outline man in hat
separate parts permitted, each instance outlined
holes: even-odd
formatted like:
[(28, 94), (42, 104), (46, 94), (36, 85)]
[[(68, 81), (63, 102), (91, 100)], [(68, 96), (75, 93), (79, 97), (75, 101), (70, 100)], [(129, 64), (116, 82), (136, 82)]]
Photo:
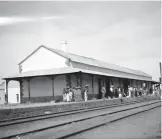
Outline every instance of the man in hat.
[(133, 88), (131, 87), (129, 87), (128, 90), (128, 96), (126, 97), (131, 97), (132, 95)]
[(106, 90), (104, 86), (101, 88), (102, 95), (102, 99), (105, 99), (105, 96)]
[(82, 101), (82, 97), (81, 88), (82, 87), (79, 86), (75, 87), (74, 92), (74, 101)]
[(70, 88), (69, 91), (69, 101), (72, 102), (74, 98), (74, 93), (72, 88)]
[(70, 87), (68, 85), (67, 87), (66, 90), (67, 88), (66, 93), (66, 101), (69, 102), (70, 101), (69, 92)]
[(118, 92), (120, 100), (122, 97), (122, 92), (120, 87), (118, 87)]
[(110, 87), (110, 98), (113, 98), (114, 96), (114, 86), (112, 84)]
[(67, 102), (67, 95), (69, 90), (69, 86), (68, 85), (65, 89), (64, 87), (63, 94), (63, 101), (66, 102)]

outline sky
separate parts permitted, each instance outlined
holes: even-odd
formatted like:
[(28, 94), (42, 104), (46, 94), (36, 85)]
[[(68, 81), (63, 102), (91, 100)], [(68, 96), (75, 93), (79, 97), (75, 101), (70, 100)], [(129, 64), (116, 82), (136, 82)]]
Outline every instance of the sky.
[(62, 40), (67, 40), (67, 52), (69, 52), (98, 59), (107, 62), (112, 63), (134, 69), (141, 70), (149, 74), (153, 77), (153, 80), (158, 80), (160, 75), (159, 64), (161, 57), (161, 3), (157, 1), (155, 2), (128, 1), (122, 2), (120, 1), (116, 2), (112, 1), (96, 2), (26, 2), (1, 2), (0, 3), (0, 78), (15, 74), (19, 72), (18, 63), (27, 56), (40, 45), (45, 45), (52, 48), (61, 49), (61, 44)]

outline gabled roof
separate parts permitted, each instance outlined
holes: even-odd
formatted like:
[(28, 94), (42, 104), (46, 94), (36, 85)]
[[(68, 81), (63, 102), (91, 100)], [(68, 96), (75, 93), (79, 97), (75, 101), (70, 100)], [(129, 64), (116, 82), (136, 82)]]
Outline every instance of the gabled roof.
[(95, 59), (87, 57), (74, 54), (66, 52), (60, 50), (47, 47), (42, 45), (42, 46), (39, 47), (32, 53), (22, 61), (18, 64), (24, 63), (23, 62), (36, 52), (38, 50), (42, 47), (44, 47), (46, 49), (50, 50), (50, 51), (59, 55), (63, 57), (71, 60), (72, 61), (81, 63), (89, 65), (98, 67), (108, 69), (114, 70), (118, 71), (132, 74), (137, 75), (148, 77), (152, 78), (151, 77), (150, 75), (139, 70), (136, 70), (128, 68), (113, 64), (108, 63)]

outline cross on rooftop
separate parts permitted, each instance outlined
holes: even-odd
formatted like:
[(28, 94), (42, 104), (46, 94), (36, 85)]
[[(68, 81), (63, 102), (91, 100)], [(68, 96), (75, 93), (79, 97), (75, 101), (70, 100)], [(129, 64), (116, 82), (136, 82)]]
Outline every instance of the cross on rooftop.
[(61, 44), (63, 44), (67, 45), (68, 44), (66, 40), (64, 42), (63, 40)]

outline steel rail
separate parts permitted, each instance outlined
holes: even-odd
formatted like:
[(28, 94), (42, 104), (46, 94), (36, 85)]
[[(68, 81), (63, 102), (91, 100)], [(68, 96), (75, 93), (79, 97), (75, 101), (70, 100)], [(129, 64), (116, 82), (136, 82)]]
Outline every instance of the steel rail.
[(22, 135), (32, 133), (38, 132), (52, 128), (60, 127), (65, 125), (70, 124), (74, 122), (74, 123), (83, 121), (94, 118), (98, 117), (103, 116), (109, 115), (122, 112), (127, 111), (138, 108), (143, 107), (150, 105), (155, 104), (160, 102), (160, 100), (155, 102), (145, 104), (138, 106), (133, 107), (120, 110), (109, 112), (106, 113), (93, 116), (88, 116), (88, 117), (75, 120), (73, 120), (59, 124), (58, 124), (51, 126), (47, 127), (43, 127), (40, 129), (36, 129), (31, 131), (27, 131), (19, 134), (14, 134), (3, 137), (0, 137), (0, 139), (6, 139)]
[(26, 117), (14, 120), (13, 119), (7, 120), (3, 122), (0, 122), (0, 127), (8, 126), (11, 125), (24, 123), (29, 122), (41, 120), (52, 118), (54, 118), (62, 116), (66, 116), (68, 115), (80, 113), (92, 111), (103, 109), (111, 108), (121, 106), (129, 105), (138, 103), (143, 102), (148, 102), (148, 100), (143, 100), (139, 101), (136, 101), (126, 102), (118, 104), (114, 104), (105, 106), (102, 106), (90, 108), (75, 110), (70, 111), (66, 112), (56, 113), (43, 115), (39, 115), (32, 117)]
[(158, 105), (160, 106), (157, 106), (144, 110), (129, 114), (125, 116), (117, 118), (113, 120), (111, 120), (108, 122), (102, 123), (92, 127), (83, 129), (84, 130), (80, 130), (76, 132), (70, 133), (72, 134), (62, 135), (64, 136), (53, 138), (56, 139), (68, 139), (66, 138), (72, 137), (85, 132), (92, 130), (96, 128), (97, 128), (110, 124), (114, 123), (123, 119), (125, 119), (129, 117), (134, 116), (141, 113), (154, 109), (159, 107), (162, 105)]

